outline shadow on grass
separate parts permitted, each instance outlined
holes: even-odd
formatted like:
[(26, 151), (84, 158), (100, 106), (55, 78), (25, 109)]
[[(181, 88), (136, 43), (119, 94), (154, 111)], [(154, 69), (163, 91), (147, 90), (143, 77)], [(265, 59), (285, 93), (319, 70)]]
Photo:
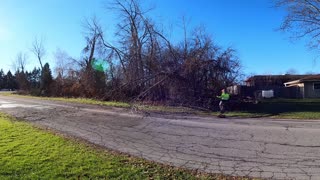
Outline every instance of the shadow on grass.
[(227, 116), (231, 118), (268, 118), (273, 117), (278, 115), (280, 114), (261, 114), (249, 112), (244, 112), (241, 114), (227, 113)]

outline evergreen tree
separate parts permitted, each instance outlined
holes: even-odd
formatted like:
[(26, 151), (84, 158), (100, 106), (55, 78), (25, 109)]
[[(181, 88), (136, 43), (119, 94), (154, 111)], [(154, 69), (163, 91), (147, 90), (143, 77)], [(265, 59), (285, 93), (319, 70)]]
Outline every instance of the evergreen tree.
[(5, 75), (2, 68), (0, 71), (0, 89), (3, 89), (5, 85), (4, 84), (4, 77)]
[(9, 70), (6, 76), (6, 89), (8, 89), (12, 90), (16, 89), (16, 85), (15, 78), (12, 74), (10, 70)]
[(37, 68), (35, 67), (32, 72), (31, 71), (28, 75), (28, 79), (31, 85), (31, 88), (35, 89), (39, 89), (40, 87), (41, 72), (40, 68)]
[(49, 95), (50, 91), (50, 86), (53, 81), (52, 73), (48, 63), (46, 63), (43, 67), (41, 74), (41, 76), (40, 87), (44, 95)]
[(16, 70), (15, 76), (17, 85), (16, 85), (18, 89), (22, 90), (27, 91), (30, 89), (30, 84), (28, 80), (28, 74), (27, 70), (26, 72), (18, 70), (17, 72)]

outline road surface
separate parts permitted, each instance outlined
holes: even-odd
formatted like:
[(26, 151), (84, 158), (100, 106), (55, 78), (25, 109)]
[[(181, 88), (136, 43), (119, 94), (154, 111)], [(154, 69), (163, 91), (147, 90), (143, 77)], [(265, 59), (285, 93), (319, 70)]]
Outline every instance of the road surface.
[(97, 106), (25, 98), (4, 96), (0, 95), (0, 110), (35, 124), (56, 130), (62, 133), (80, 138), (107, 148), (158, 162), (190, 169), (196, 169), (211, 173), (222, 173), (228, 175), (258, 177), (274, 179), (320, 179), (320, 121), (314, 120), (289, 120), (263, 119), (220, 119), (212, 117), (202, 117), (191, 115), (168, 115), (154, 114), (147, 116), (131, 112), (132, 110)]

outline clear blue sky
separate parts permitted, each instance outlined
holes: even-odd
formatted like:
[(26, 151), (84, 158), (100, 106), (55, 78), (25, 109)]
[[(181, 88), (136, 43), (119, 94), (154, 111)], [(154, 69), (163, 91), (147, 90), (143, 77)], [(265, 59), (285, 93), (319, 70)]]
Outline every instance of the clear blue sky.
[[(196, 26), (201, 24), (206, 26), (208, 31), (213, 37), (216, 43), (224, 47), (232, 47), (237, 49), (239, 57), (242, 63), (245, 74), (283, 74), (289, 69), (295, 69), (300, 73), (311, 72), (319, 73), (320, 62), (314, 62), (318, 55), (307, 48), (304, 40), (300, 40), (293, 43), (289, 40), (289, 35), (275, 30), (279, 27), (284, 15), (284, 11), (272, 8), (271, 0), (157, 0), (142, 0), (145, 7), (155, 6), (155, 9), (148, 14), (160, 25), (162, 24), (169, 32), (170, 38), (174, 40), (181, 40), (181, 29), (178, 28), (179, 20), (183, 15), (190, 18), (189, 30), (191, 30)], [(103, 8), (103, 4), (111, 0), (0, 0), (0, 67), (6, 71), (11, 68), (11, 62), (19, 51), (28, 52), (30, 62), (27, 67), (30, 71), (35, 66), (39, 66), (35, 58), (29, 50), (29, 48), (35, 36), (44, 37), (47, 54), (45, 61), (49, 62), (52, 69), (54, 65), (53, 53), (58, 48), (65, 50), (73, 57), (80, 57), (81, 51), (85, 45), (82, 34), (83, 30), (81, 25), (84, 18), (96, 15), (102, 23), (106, 31), (107, 37), (111, 40), (113, 30), (117, 21), (112, 14), (111, 10), (107, 10)]]

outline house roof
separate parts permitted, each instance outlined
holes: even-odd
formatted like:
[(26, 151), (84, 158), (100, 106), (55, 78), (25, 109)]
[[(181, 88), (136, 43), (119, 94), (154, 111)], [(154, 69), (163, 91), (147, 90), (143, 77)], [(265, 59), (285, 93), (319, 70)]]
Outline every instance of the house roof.
[(311, 75), (307, 77), (300, 79), (300, 82), (313, 81), (319, 81), (320, 79), (320, 74), (316, 74), (318, 75)]
[(283, 75), (258, 75), (252, 76), (246, 80), (245, 81), (245, 82), (249, 82), (255, 80), (273, 79), (286, 80), (284, 81), (299, 79), (304, 78), (309, 76), (311, 75), (294, 75), (287, 74)]
[(320, 74), (316, 74), (318, 75), (309, 75), (303, 78), (292, 81), (291, 81), (284, 83), (286, 87), (287, 86), (293, 85), (295, 84), (307, 82), (320, 81)]

